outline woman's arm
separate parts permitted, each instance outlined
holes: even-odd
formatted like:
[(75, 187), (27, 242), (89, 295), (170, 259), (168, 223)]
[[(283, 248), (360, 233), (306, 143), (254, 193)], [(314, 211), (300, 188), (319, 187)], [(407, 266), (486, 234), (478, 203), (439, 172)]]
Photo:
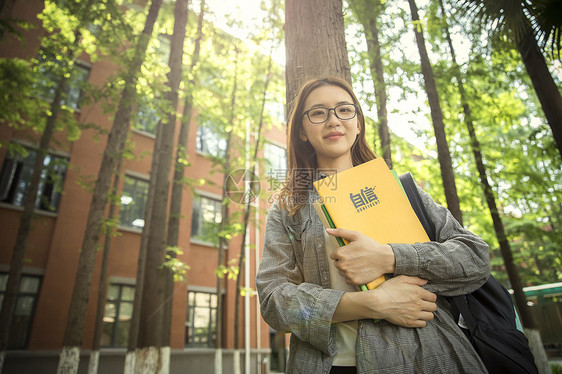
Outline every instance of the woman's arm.
[(415, 275), (428, 280), (427, 289), (445, 296), (452, 296), (468, 293), (477, 289), (486, 281), (490, 274), (489, 247), (480, 237), (463, 228), (446, 208), (434, 202), (430, 195), (418, 188), (427, 212), (435, 227), (435, 241), (411, 245), (403, 244), (391, 244), (396, 259), (395, 274)]
[(301, 340), (309, 343), (323, 352), (328, 353), (335, 348), (334, 343), (330, 344), (330, 332), (333, 314), (344, 292), (339, 290), (325, 289), (318, 285), (304, 282), (303, 270), (296, 258), (295, 251), (301, 250), (301, 238), (288, 230), (282, 216), (279, 206), (275, 203), (270, 210), (267, 219), (263, 252), (256, 279), (256, 284), (260, 300), (262, 318), (275, 330), (283, 332), (291, 332)]
[(338, 229), (327, 231), (332, 235), (344, 237), (351, 243), (334, 251), (331, 256), (340, 272), (350, 283), (358, 285), (367, 283), (386, 273), (401, 275), (416, 276), (429, 281), (423, 288), (447, 296), (458, 295), (471, 292), (481, 286), (489, 276), (490, 268), (488, 253), (488, 245), (480, 238), (462, 227), (452, 216), (448, 209), (435, 203), (427, 193), (419, 189), (425, 207), (435, 226), (437, 240), (425, 243), (405, 244), (400, 243), (382, 244), (355, 231)]
[(330, 340), (330, 331), (332, 323), (363, 319), (385, 319), (395, 324), (407, 327), (424, 327), (426, 321), (432, 319), (435, 308), (436, 295), (421, 288), (427, 282), (416, 277), (401, 276), (391, 279), (375, 290), (364, 292), (344, 292), (339, 290), (327, 289), (315, 284), (304, 282), (303, 274), (294, 252), (300, 250), (300, 236), (288, 231), (279, 208), (275, 205), (269, 212), (266, 227), (266, 234), (263, 253), (256, 280), (260, 301), (262, 317), (274, 330), (294, 333), (300, 340), (308, 342), (316, 348), (327, 353), (334, 347)]
[(397, 276), (386, 281), (374, 290), (353, 292), (347, 292), (342, 296), (333, 316), (333, 322), (342, 322), (369, 318), (376, 319), (384, 319), (394, 324), (406, 327), (424, 327), (427, 321), (433, 319), (433, 312), (437, 310), (436, 302), (437, 296), (421, 287), (428, 282), (417, 277)]

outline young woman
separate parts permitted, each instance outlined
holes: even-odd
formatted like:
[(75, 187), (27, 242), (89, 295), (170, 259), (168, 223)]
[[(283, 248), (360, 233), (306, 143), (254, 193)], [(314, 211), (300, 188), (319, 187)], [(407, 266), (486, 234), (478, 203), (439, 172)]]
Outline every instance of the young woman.
[[(376, 157), (365, 141), (365, 123), (363, 114), (356, 97), (348, 84), (338, 79), (315, 79), (305, 84), (298, 94), (289, 122), (289, 171), (286, 184), (268, 214), (263, 253), (256, 281), (264, 320), (277, 331), (292, 333), (287, 373), (485, 373), (486, 369), (471, 345), (453, 321), (447, 301), (440, 297), (468, 293), (480, 287), (487, 279), (490, 269), (487, 245), (480, 238), (463, 228), (445, 208), (435, 203), (428, 194), (420, 190), (424, 204), (436, 228), (437, 241), (412, 245), (398, 243), (382, 244), (357, 232), (343, 229), (325, 230), (311, 203), (319, 197), (311, 184), (315, 179), (353, 167)], [(391, 278), (374, 290), (358, 292), (356, 286), (367, 283), (384, 274), (393, 274)], [(348, 245), (329, 252), (324, 245), (327, 235), (340, 236), (350, 241)]]

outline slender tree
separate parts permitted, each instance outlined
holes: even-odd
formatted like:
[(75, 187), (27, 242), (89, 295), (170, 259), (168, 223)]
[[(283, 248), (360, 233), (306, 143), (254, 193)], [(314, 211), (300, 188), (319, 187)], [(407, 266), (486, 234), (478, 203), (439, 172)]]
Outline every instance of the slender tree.
[(56, 118), (61, 108), (60, 104), (62, 93), (66, 87), (68, 79), (62, 78), (57, 86), (51, 108), (51, 113), (48, 118), (40, 140), (39, 147), (35, 157), (33, 171), (26, 189), (26, 193), (15, 245), (12, 255), (8, 276), (8, 280), (4, 294), (0, 316), (0, 373), (2, 369), (5, 353), (8, 343), (10, 329), (16, 304), (17, 297), (29, 235), (31, 231), (37, 196), (39, 185), (44, 168), (44, 161), (49, 149), (49, 145), (55, 129)]
[(288, 110), (300, 86), (309, 79), (322, 76), (336, 76), (344, 79), (351, 84), (351, 77), (345, 38), (344, 22), (342, 8), (342, 0), (311, 0), (307, 1), (291, 0), (285, 0), (285, 24), (286, 68), (286, 104)]
[[(214, 374), (222, 374), (223, 326), (224, 304), (222, 294), (224, 278), (224, 265), (227, 254), (229, 242), (224, 232), (228, 224), (229, 218), (229, 201), (226, 197), (226, 189), (223, 189), (223, 196), (221, 208), (221, 221), (219, 227), (217, 284), (217, 293), (216, 338), (215, 363), (214, 370)], [(237, 83), (238, 73), (238, 47), (234, 45), (235, 53), (235, 62), (233, 84), (231, 93), (230, 112), (228, 124), (230, 128), (227, 134), (226, 147), (222, 164), (222, 172), (224, 173), (223, 186), (226, 186), (231, 169), (231, 163), (230, 156), (232, 145), (233, 131), (232, 127), (236, 118), (236, 97), (238, 82)]]
[(176, 0), (174, 10), (174, 30), (172, 35), (169, 62), (168, 84), (169, 90), (165, 95), (165, 100), (169, 106), (170, 111), (167, 119), (157, 125), (162, 128), (155, 140), (155, 145), (153, 156), (157, 158), (156, 169), (151, 170), (151, 179), (155, 178), (154, 189), (154, 197), (152, 204), (150, 225), (144, 229), (148, 231), (148, 248), (145, 266), (145, 276), (141, 307), (140, 325), (136, 371), (140, 373), (167, 373), (169, 369), (169, 342), (163, 342), (164, 295), (166, 271), (163, 267), (165, 261), (168, 208), (168, 201), (170, 186), (170, 176), (173, 153), (173, 140), (175, 132), (176, 118), (182, 70), (182, 62), (188, 11), (188, 0)]
[(0, 0), (0, 39), (1, 41), (6, 30), (11, 31), (15, 31), (12, 24), (13, 20), (11, 18), (13, 7), (16, 1), (17, 0)]
[[(89, 0), (82, 8), (78, 8), (79, 26), (75, 32), (73, 39), (62, 60), (67, 66), (60, 69), (55, 69), (55, 90), (53, 99), (51, 103), (34, 161), (32, 175), (26, 187), (26, 192), (15, 245), (13, 250), (8, 278), (0, 313), (0, 373), (2, 370), (5, 353), (8, 344), (9, 334), (15, 308), (28, 241), (31, 230), (39, 186), (44, 169), (44, 161), (49, 149), (50, 143), (54, 133), (58, 116), (62, 109), (62, 105), (72, 68), (76, 57), (81, 51), (80, 47), (81, 35), (80, 31), (87, 19), (92, 14), (89, 13), (93, 0)], [(10, 12), (13, 5), (10, 1), (9, 7)]]
[(79, 355), (92, 276), (105, 206), (117, 155), (126, 141), (133, 101), (135, 96), (137, 79), (161, 4), (163, 0), (153, 0), (150, 5), (144, 28), (135, 44), (133, 58), (128, 67), (124, 81), (124, 88), (107, 141), (95, 186), (89, 211), (72, 295), (58, 368), (58, 374), (76, 373), (78, 369)]
[(562, 32), (562, 25), (560, 13), (560, 0), (532, 1), (484, 0), (460, 0), (462, 10), (472, 15), (476, 15), (475, 19), (479, 22), (483, 21), (487, 24), (493, 25), (492, 32), (510, 37), (514, 42), (524, 64), (551, 130), (559, 152), (562, 158), (562, 95), (548, 68), (545, 58), (537, 42), (537, 35), (554, 34), (552, 49), (560, 48), (560, 36)]
[(439, 95), (425, 44), (421, 22), (419, 18), (417, 5), (414, 0), (408, 0), (411, 12), (416, 40), (420, 56), (422, 72), (424, 78), (425, 86), (431, 111), (431, 115), (437, 146), (438, 158), (440, 165), (441, 175), (448, 208), (457, 221), (462, 225), (463, 222), (459, 199), (457, 191), (454, 172), (443, 120), (443, 116), (439, 99)]
[(368, 51), (370, 70), (374, 84), (377, 110), (378, 130), (381, 153), (390, 168), (392, 168), (392, 158), (390, 144), (390, 135), (388, 125), (387, 100), (387, 95), (380, 41), (379, 38), (379, 20), (380, 16), (384, 11), (386, 2), (378, 0), (373, 3), (365, 0), (351, 0), (349, 3), (356, 17), (363, 26)]
[[(257, 137), (255, 140), (255, 145), (252, 153), (250, 162), (251, 166), (248, 174), (246, 175), (250, 177), (249, 184), (249, 190), (244, 193), (245, 199), (244, 204), (243, 228), (241, 233), (242, 237), (238, 266), (239, 272), (236, 281), (236, 288), (234, 314), (234, 339), (235, 357), (239, 357), (240, 331), (240, 300), (242, 296), (242, 292), (241, 281), (243, 273), (243, 265), (246, 260), (245, 256), (246, 242), (246, 235), (248, 230), (251, 205), (255, 197), (252, 190), (257, 182), (256, 175), (256, 165), (258, 161), (258, 153), (261, 146), (262, 132), (267, 93), (269, 84), (271, 79), (272, 67), (272, 54), (274, 45), (272, 42), (272, 47), (270, 51), (266, 73), (266, 77), (264, 87), (261, 108), (258, 121), (258, 127), (255, 133)], [(235, 365), (234, 371), (239, 374), (240, 367)]]
[(444, 26), (445, 35), (451, 56), (453, 71), (458, 87), (466, 125), (468, 130), (472, 150), (482, 188), (492, 219), (494, 228), (504, 262), (514, 294), (517, 308), (527, 335), (540, 373), (550, 373), (550, 368), (537, 324), (527, 304), (527, 299), (522, 288), (522, 283), (519, 272), (514, 260), (510, 244), (499, 212), (494, 193), (489, 181), (480, 143), (475, 132), (470, 105), (466, 93), (460, 68), (458, 64), (447, 21), (443, 0), (439, 0)]
[(115, 201), (120, 180), (119, 176), (121, 168), (121, 160), (119, 160), (116, 167), (116, 173), (113, 181), (112, 192), (112, 202), (109, 209), (107, 220), (109, 224), (106, 228), (99, 279), (98, 290), (98, 295), (96, 307), (96, 314), (94, 328), (94, 332), (88, 367), (88, 374), (97, 374), (99, 366), (99, 359), (101, 343), (101, 335), (103, 327), (103, 319), (105, 312), (105, 304), (108, 284), (107, 279), (107, 275), (112, 236), (114, 235), (114, 224), (113, 222), (118, 204)]
[[(191, 63), (187, 70), (189, 78), (187, 80), (185, 97), (183, 105), (183, 113), (181, 117), (179, 134), (177, 143), (173, 182), (170, 203), (170, 211), (168, 224), (167, 243), (168, 248), (173, 248), (178, 246), (181, 212), (182, 197), (185, 184), (184, 175), (187, 153), (187, 145), (189, 128), (192, 116), (193, 100), (193, 91), (197, 85), (196, 68), (199, 60), (201, 41), (203, 37), (203, 24), (205, 12), (205, 0), (202, 0), (200, 4), (200, 11), (198, 20), (197, 35), (193, 52), (191, 56)], [(166, 275), (165, 296), (166, 294), (163, 328), (163, 342), (170, 342), (171, 317), (172, 313), (172, 295), (174, 291), (173, 273), (171, 271)], [(175, 251), (168, 251), (168, 256), (175, 257)]]
[[(145, 275), (146, 254), (148, 249), (148, 231), (143, 229), (137, 262), (137, 267), (135, 289), (133, 303), (133, 308), (129, 330), (127, 351), (124, 364), (124, 374), (131, 374), (135, 373), (135, 367), (137, 359), (137, 354), (140, 354), (137, 349), (140, 326), (140, 322), (141, 306), (143, 298)], [(144, 227), (149, 227), (151, 223), (152, 211), (155, 189), (153, 185), (157, 182), (154, 177), (149, 180), (149, 185), (146, 202), (144, 225)], [(151, 170), (155, 170), (157, 161), (157, 154), (152, 157)], [(162, 128), (161, 126), (157, 126), (157, 137)]]

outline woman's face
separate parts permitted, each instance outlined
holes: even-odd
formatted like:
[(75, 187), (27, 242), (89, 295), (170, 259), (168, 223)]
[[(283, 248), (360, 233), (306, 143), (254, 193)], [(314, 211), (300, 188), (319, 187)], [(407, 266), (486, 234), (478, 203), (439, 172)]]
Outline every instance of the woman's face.
[[(329, 110), (328, 114), (328, 118), (325, 122), (318, 124), (312, 123), (307, 115), (304, 115), (302, 120), (303, 126), (303, 130), (300, 135), (301, 139), (304, 141), (308, 140), (316, 152), (317, 163), (319, 168), (330, 169), (335, 169), (339, 171), (352, 167), (351, 147), (353, 145), (360, 130), (357, 115), (350, 119), (344, 120), (337, 117), (334, 110)], [(320, 87), (311, 92), (305, 102), (305, 112), (311, 109), (320, 108), (326, 108), (330, 109), (342, 104), (354, 104), (352, 97), (347, 91), (338, 86), (329, 85)], [(349, 106), (344, 106), (339, 109), (340, 118), (349, 116)], [(322, 112), (312, 111), (308, 112), (312, 118)]]

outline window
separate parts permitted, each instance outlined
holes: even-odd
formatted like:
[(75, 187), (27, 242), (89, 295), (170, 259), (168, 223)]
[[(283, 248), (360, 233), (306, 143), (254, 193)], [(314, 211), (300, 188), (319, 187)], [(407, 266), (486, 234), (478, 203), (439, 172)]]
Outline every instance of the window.
[(217, 295), (212, 293), (188, 291), (188, 302), (186, 320), (185, 347), (216, 347), (216, 332), (217, 310)]
[[(32, 175), (35, 159), (38, 151), (26, 148), (27, 156), (12, 156), (8, 154), (5, 159), (0, 174), (0, 201), (17, 206), (23, 206), (27, 187)], [(67, 167), (67, 160), (62, 157), (56, 156), (52, 154), (47, 154), (44, 159), (40, 182), (35, 205), (37, 209), (52, 211), (57, 211)]]
[[(52, 55), (43, 51), (38, 58), (38, 68), (43, 78), (39, 80), (37, 86), (40, 96), (50, 101), (54, 99), (55, 92), (58, 81), (57, 77), (62, 76), (63, 72), (62, 60), (58, 60)], [(70, 77), (67, 83), (66, 91), (64, 92), (61, 104), (66, 105), (74, 109), (78, 109), (82, 93), (82, 89), (89, 79), (90, 68), (79, 63), (75, 63), (72, 67), (70, 73)]]
[(192, 222), (191, 233), (192, 238), (216, 245), (218, 246), (218, 231), (222, 218), (222, 205), (220, 200), (210, 198), (203, 196), (195, 196), (193, 202)]
[(285, 123), (285, 107), (283, 103), (271, 101), (267, 100), (265, 104), (265, 109), (273, 119), (275, 119), (281, 123)]
[[(22, 275), (20, 280), (19, 289), (16, 298), (16, 304), (8, 338), (8, 349), (21, 349), (26, 348), (32, 321), (34, 316), (35, 306), (41, 282), (41, 278), (37, 276)], [(8, 274), (0, 273), (0, 306), (3, 301), (4, 294), (7, 286)]]
[(285, 180), (287, 171), (287, 157), (286, 150), (283, 148), (274, 144), (266, 142), (264, 146), (264, 151), (266, 162), (266, 167), (267, 175), (276, 180)]
[(135, 288), (134, 286), (119, 284), (110, 284), (108, 290), (102, 327), (101, 346), (108, 347), (126, 347), (128, 343), (129, 330), (132, 316)]
[(156, 55), (158, 60), (164, 65), (168, 66), (169, 62), (169, 58), (171, 49), (171, 35), (164, 34), (160, 34), (155, 41), (156, 45)]
[(148, 181), (126, 175), (124, 181), (124, 185), (120, 201), (121, 203), (119, 221), (121, 225), (133, 228), (143, 228), (145, 221), (145, 209), (149, 185)]
[[(150, 83), (145, 80), (147, 78), (142, 78), (138, 85), (137, 100), (133, 115), (133, 121), (132, 125), (133, 129), (149, 134), (156, 135), (157, 127), (162, 115), (165, 111), (162, 107), (162, 97), (161, 92), (155, 91), (149, 87)], [(156, 69), (154, 64), (168, 67), (168, 63), (171, 45), (171, 35), (161, 34), (153, 40), (153, 44), (151, 44), (151, 58), (145, 62), (145, 68), (151, 70)]]
[(225, 156), (226, 146), (226, 140), (224, 135), (224, 131), (220, 131), (214, 123), (202, 116), (200, 116), (198, 120), (199, 122), (197, 132), (197, 151), (215, 157), (222, 158)]
[(156, 131), (159, 120), (158, 112), (152, 105), (151, 107), (150, 101), (146, 96), (142, 96), (138, 98), (137, 107), (137, 115), (136, 120), (133, 125), (135, 129), (151, 134), (156, 135)]

